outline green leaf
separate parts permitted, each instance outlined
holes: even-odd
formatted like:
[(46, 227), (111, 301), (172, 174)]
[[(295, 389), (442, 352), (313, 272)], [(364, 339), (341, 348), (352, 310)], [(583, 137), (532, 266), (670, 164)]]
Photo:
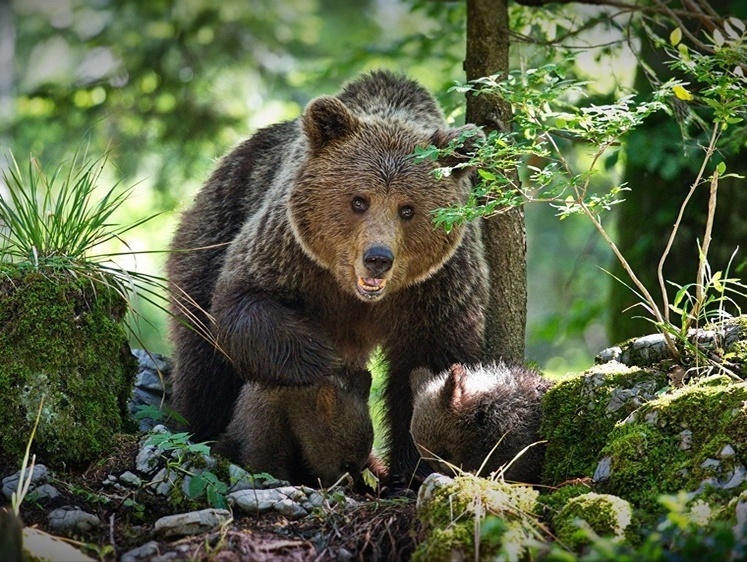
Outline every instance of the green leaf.
[(364, 482), (370, 489), (376, 490), (379, 483), (379, 478), (369, 469), (367, 468), (363, 470), (361, 475)]
[(670, 37), (670, 43), (674, 46), (678, 45), (681, 41), (682, 37), (682, 32), (681, 28), (677, 27), (671, 32)]
[(719, 176), (723, 176), (726, 170), (726, 166), (725, 162), (722, 161), (717, 164), (716, 169), (718, 173)]
[(194, 476), (190, 479), (187, 491), (187, 495), (191, 498), (195, 498), (201, 496), (204, 492), (207, 486), (207, 480), (203, 476), (198, 474)]
[(689, 101), (693, 100), (692, 94), (683, 86), (678, 84), (672, 88), (674, 95), (679, 99), (685, 101)]

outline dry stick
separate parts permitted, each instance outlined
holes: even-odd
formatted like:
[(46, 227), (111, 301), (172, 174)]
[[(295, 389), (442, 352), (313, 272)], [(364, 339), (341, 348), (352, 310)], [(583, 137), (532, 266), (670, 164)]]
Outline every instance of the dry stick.
[(692, 197), (696, 189), (701, 182), (707, 164), (714, 152), (716, 143), (719, 136), (719, 131), (720, 125), (716, 124), (713, 129), (709, 144), (706, 149), (706, 153), (697, 176), (679, 210), (678, 216), (674, 224), (665, 248), (660, 259), (657, 269), (657, 276), (662, 296), (664, 315), (664, 320), (669, 324), (669, 303), (663, 271), (664, 264), (668, 256), (683, 218), (685, 208)]

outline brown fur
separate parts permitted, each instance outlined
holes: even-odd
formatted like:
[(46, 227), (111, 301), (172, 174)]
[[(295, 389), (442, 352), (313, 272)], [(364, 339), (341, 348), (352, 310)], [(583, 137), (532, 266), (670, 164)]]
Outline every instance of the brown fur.
[[(449, 233), (433, 227), (432, 210), (465, 201), (470, 189), (468, 170), (458, 170), (446, 179), (435, 179), (431, 170), (445, 163), (413, 160), (415, 146), (444, 145), (462, 133), (482, 134), (472, 126), (450, 130), (432, 97), (417, 83), (382, 70), (368, 74), (347, 85), (340, 94), (312, 99), (301, 118), (261, 130), (226, 156), (181, 219), (166, 267), (172, 294), (174, 357), (174, 407), (188, 419), (196, 440), (213, 439), (228, 426), (233, 405), (245, 380), (274, 386), (312, 384), (340, 369), (363, 370), (373, 348), (381, 346), (390, 365), (385, 389), (388, 453), (393, 483), (407, 483), (419, 459), (409, 433), (412, 402), (408, 374), (420, 366), (439, 372), (455, 362), (478, 362), (482, 349), (488, 278), (478, 222), (456, 227)], [(217, 346), (190, 325), (205, 325)]]
[(373, 429), (368, 407), (370, 375), (366, 373), (356, 373), (358, 380), (349, 381), (336, 376), (327, 377), (317, 384), (303, 387), (270, 387), (247, 382), (242, 389), (226, 432), (217, 444), (215, 450), (255, 472), (266, 472), (297, 485), (317, 485), (330, 486), (339, 480), (346, 472), (356, 479), (369, 460), (373, 441)]
[[(412, 372), (413, 391), (416, 395), (411, 427), (411, 433), (422, 455), (437, 469), (450, 472), (449, 463), (464, 470), (476, 472), (483, 466), (482, 474), (491, 473), (513, 461), (504, 474), (505, 479), (538, 484), (541, 474), (545, 448), (538, 435), (541, 418), (541, 401), (551, 383), (537, 372), (522, 366), (499, 363), (486, 365), (466, 366), (457, 364), (435, 377), (428, 369), (418, 369)], [(523, 448), (532, 446), (514, 460)]]

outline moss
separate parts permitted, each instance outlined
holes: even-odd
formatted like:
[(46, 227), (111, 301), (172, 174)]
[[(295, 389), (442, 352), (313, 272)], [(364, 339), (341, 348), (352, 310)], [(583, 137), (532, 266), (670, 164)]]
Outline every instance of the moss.
[(475, 537), (480, 536), (479, 549), (480, 559), (518, 559), (525, 555), (540, 533), (540, 526), (536, 516), (538, 492), (529, 487), (478, 477), (465, 473), (447, 484), (438, 486), (428, 500), (418, 502), (418, 516), (428, 534), (413, 556), (413, 561), (450, 561), (456, 558), (475, 559)]
[(609, 537), (616, 541), (624, 541), (629, 530), (632, 519), (632, 510), (630, 504), (617, 496), (590, 492), (570, 499), (553, 519), (554, 528), (558, 541), (571, 550), (577, 551), (583, 546), (590, 543), (593, 535), (590, 535), (589, 530), (601, 537)]
[(550, 519), (561, 510), (564, 505), (572, 498), (589, 493), (591, 489), (587, 484), (569, 484), (548, 492), (541, 493), (538, 499), (538, 503), (543, 507), (545, 518)]
[[(744, 482), (732, 489), (725, 486), (734, 468), (747, 465), (747, 387), (743, 384), (735, 384), (725, 376), (707, 378), (664, 395), (645, 404), (623, 424), (619, 424), (609, 435), (609, 442), (600, 455), (610, 457), (611, 472), (609, 480), (604, 483), (604, 490), (626, 498), (642, 512), (642, 519), (652, 525), (665, 511), (658, 498), (663, 494), (674, 494), (683, 489), (692, 492), (698, 491), (701, 499), (723, 505), (747, 487)], [(733, 454), (722, 456), (726, 444), (732, 447)], [(687, 444), (683, 444), (683, 432), (688, 434)]]
[(5, 400), (0, 412), (0, 460), (5, 463), (19, 465), (32, 430), (43, 395), (44, 401), (33, 449), (39, 461), (54, 465), (86, 463), (110, 448), (112, 435), (127, 429), (128, 417), (127, 407), (137, 366), (127, 344), (127, 336), (122, 321), (127, 305), (122, 297), (103, 283), (55, 269), (36, 270), (5, 266), (0, 271), (0, 394)]
[(642, 403), (654, 396), (655, 392), (666, 385), (666, 374), (655, 370), (631, 368), (615, 363), (602, 365), (560, 381), (546, 393), (543, 402), (543, 419), (539, 434), (548, 441), (542, 483), (553, 485), (575, 478), (592, 476), (598, 461), (600, 451), (606, 443), (608, 435), (618, 421), (623, 419)]

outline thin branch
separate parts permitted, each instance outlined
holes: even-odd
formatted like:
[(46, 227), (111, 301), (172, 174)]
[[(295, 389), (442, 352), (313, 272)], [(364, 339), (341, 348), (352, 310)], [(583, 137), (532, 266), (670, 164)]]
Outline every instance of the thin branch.
[(671, 249), (675, 238), (681, 224), (685, 209), (689, 201), (692, 197), (696, 189), (700, 185), (707, 164), (715, 150), (716, 143), (719, 136), (720, 125), (716, 124), (713, 128), (711, 138), (706, 149), (706, 153), (697, 176), (691, 187), (679, 210), (678, 216), (674, 224), (665, 248), (660, 259), (657, 269), (657, 276), (662, 296), (665, 321), (669, 322), (669, 303), (663, 271), (664, 265)]

